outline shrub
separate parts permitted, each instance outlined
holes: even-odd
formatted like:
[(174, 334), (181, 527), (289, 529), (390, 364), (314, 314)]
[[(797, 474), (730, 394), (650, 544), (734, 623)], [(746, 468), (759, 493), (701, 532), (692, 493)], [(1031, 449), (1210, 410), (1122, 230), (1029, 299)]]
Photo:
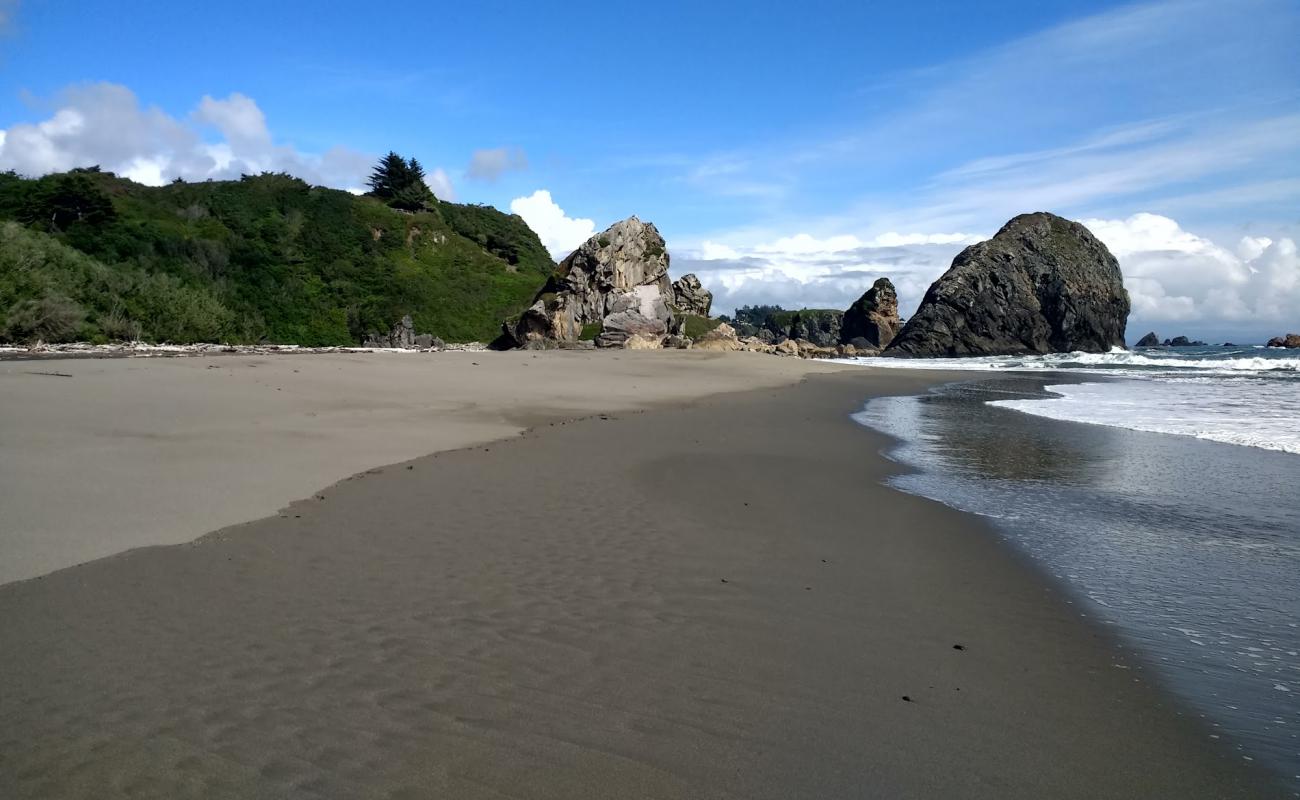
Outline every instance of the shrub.
[(25, 343), (39, 341), (54, 343), (74, 340), (85, 320), (85, 312), (78, 303), (63, 295), (53, 294), (37, 299), (21, 300), (10, 308), (6, 318), (4, 333), (7, 340)]

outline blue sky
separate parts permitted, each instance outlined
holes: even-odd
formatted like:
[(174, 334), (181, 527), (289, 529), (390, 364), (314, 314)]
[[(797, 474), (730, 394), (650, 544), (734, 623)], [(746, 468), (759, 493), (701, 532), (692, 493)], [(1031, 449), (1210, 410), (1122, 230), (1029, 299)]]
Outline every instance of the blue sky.
[(898, 282), (905, 313), (963, 245), (990, 235), (1015, 212), (1049, 210), (1084, 221), (1117, 252), (1134, 296), (1134, 327), (1243, 339), (1300, 327), (1300, 39), (1300, 4), (1290, 0), (1181, 1), (1144, 3), (1016, 2), (800, 3), (506, 3), (416, 4), (73, 2), (0, 0), (0, 166), (31, 174), (93, 162), (148, 182), (281, 168), (342, 189), (359, 186), (373, 157), (392, 148), (428, 164), (439, 196), (518, 210), (558, 255), (598, 229), (632, 213), (656, 222), (669, 241), (676, 273), (695, 270), (725, 309), (748, 302), (845, 306), (880, 274)]

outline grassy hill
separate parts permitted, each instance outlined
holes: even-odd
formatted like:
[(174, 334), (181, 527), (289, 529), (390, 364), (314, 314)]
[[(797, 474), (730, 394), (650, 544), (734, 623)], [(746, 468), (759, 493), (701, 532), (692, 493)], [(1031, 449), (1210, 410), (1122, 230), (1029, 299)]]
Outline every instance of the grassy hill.
[(546, 250), (522, 219), (489, 207), (435, 202), (428, 211), (399, 212), (375, 199), (310, 185), (287, 175), (267, 174), (230, 181), (145, 186), (92, 169), (31, 179), (0, 173), (0, 341), (106, 340), (137, 337), (147, 341), (276, 342), (318, 346), (359, 343), (369, 331), (386, 331), (406, 313), (414, 318), (416, 329), (453, 341), (489, 340), (497, 334), (501, 320), (522, 310), (555, 268)]

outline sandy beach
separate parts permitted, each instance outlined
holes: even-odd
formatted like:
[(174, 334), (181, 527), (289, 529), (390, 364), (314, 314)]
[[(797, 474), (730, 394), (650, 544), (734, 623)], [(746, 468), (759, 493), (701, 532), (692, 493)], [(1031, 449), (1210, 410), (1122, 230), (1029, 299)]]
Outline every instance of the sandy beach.
[(0, 531), (0, 583), (31, 577), (135, 547), (186, 542), (212, 530), (270, 515), (291, 502), (356, 473), (435, 452), (510, 437), (539, 422), (634, 409), (716, 393), (794, 382), (808, 374), (844, 368), (822, 362), (715, 354), (551, 352), (542, 357), (532, 353), (445, 352), (433, 354), (383, 352), (366, 354), (0, 361), (0, 505), (6, 516)]
[(462, 353), (431, 360), (353, 356), (4, 363), (1, 367), (5, 576), (0, 592), (0, 797), (706, 798), (949, 797), (1272, 797), (1283, 792), (1219, 744), (979, 519), (881, 485), (896, 467), (878, 454), (886, 440), (848, 418), (871, 395), (916, 393), (953, 375), (875, 371), (756, 355)]

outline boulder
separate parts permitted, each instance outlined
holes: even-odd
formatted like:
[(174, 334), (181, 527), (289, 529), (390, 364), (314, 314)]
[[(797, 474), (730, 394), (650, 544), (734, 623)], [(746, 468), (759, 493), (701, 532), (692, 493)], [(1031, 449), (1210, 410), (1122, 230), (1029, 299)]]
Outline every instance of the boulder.
[(693, 340), (692, 349), (718, 351), (737, 351), (742, 347), (733, 328), (726, 323), (722, 323), (712, 330)]
[(1206, 343), (1198, 340), (1194, 341), (1185, 336), (1178, 336), (1164, 341), (1163, 346), (1176, 347), (1206, 346)]
[(1267, 342), (1267, 347), (1293, 348), (1300, 348), (1300, 334), (1293, 333), (1289, 333), (1284, 336), (1274, 337)]
[(1075, 351), (1102, 352), (1125, 346), (1125, 331), (1130, 304), (1117, 260), (1084, 226), (1047, 212), (1020, 215), (1007, 223), (992, 239), (966, 248), (954, 260), (949, 270), (931, 285), (915, 315), (908, 321), (883, 354), (892, 356), (917, 357), (1032, 354)]
[(614, 225), (588, 240), (559, 264), (556, 271), (535, 297), (533, 305), (516, 319), (503, 324), (503, 334), (493, 345), (499, 349), (524, 346), (528, 341), (541, 338), (562, 341), (577, 341), (586, 326), (601, 323), (606, 346), (622, 346), (627, 337), (618, 334), (646, 332), (638, 321), (630, 328), (611, 330), (610, 317), (627, 312), (660, 323), (658, 333), (665, 334), (672, 319), (673, 288), (668, 276), (669, 259), (664, 240), (652, 223), (646, 223), (633, 216)]
[(774, 346), (774, 352), (779, 355), (794, 356), (799, 356), (800, 352), (799, 347), (796, 341), (792, 339), (786, 339)]
[(890, 279), (882, 277), (845, 312), (841, 332), (841, 343), (853, 343), (858, 349), (857, 340), (865, 341), (870, 349), (879, 349), (888, 346), (902, 326), (898, 311), (898, 301), (895, 289)]
[(776, 348), (771, 344), (766, 342), (755, 336), (748, 337), (738, 337), (739, 349), (746, 352), (773, 353)]
[(415, 335), (413, 318), (409, 315), (405, 315), (390, 330), (387, 335), (372, 332), (363, 343), (363, 347), (383, 349), (430, 349), (435, 341), (439, 343), (439, 347), (443, 346), (440, 340), (428, 334)]
[(828, 358), (839, 357), (838, 346), (822, 346), (805, 339), (793, 339), (796, 344), (799, 356), (805, 358)]
[(657, 350), (662, 349), (662, 342), (665, 337), (642, 333), (637, 333), (630, 336), (624, 341), (623, 345), (624, 349), (633, 350)]
[(626, 310), (611, 314), (603, 319), (601, 331), (595, 338), (595, 346), (600, 347), (625, 347), (628, 339), (633, 336), (653, 337), (660, 339), (668, 333), (668, 320), (650, 317), (636, 310)]
[(671, 334), (663, 338), (661, 345), (663, 349), (690, 349), (692, 346), (692, 340), (684, 336), (675, 334)]
[(1136, 347), (1153, 347), (1160, 346), (1160, 340), (1155, 332), (1149, 332), (1136, 342)]
[(804, 339), (819, 347), (835, 347), (840, 343), (843, 320), (846, 313), (834, 310), (805, 309), (795, 313), (791, 321), (788, 337), (794, 339)]
[(672, 294), (672, 303), (681, 313), (692, 314), (704, 317), (708, 317), (712, 301), (712, 295), (708, 290), (704, 289), (701, 283), (694, 274), (688, 274), (671, 284)]

